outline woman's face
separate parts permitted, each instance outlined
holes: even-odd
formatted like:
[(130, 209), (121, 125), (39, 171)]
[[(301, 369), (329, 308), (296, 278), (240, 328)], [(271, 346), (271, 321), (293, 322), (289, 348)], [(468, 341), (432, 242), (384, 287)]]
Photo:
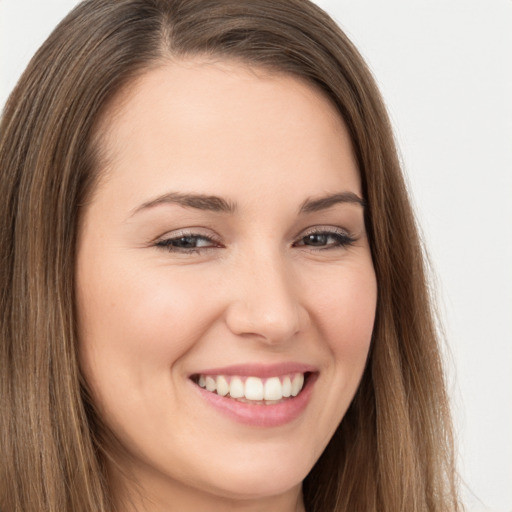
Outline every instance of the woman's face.
[(101, 129), (104, 161), (100, 183), (83, 215), (77, 258), (77, 296), (82, 369), (104, 421), (122, 443), (122, 452), (116, 454), (120, 466), (132, 473), (146, 493), (166, 511), (166, 496), (173, 496), (172, 504), (179, 511), (203, 498), (213, 505), (216, 500), (282, 500), (283, 505), (297, 499), (301, 483), (328, 443), (353, 398), (364, 369), (371, 338), (376, 304), (376, 281), (364, 225), (361, 184), (347, 130), (333, 106), (320, 92), (295, 78), (237, 65), (196, 60), (165, 65), (147, 72), (110, 109)]

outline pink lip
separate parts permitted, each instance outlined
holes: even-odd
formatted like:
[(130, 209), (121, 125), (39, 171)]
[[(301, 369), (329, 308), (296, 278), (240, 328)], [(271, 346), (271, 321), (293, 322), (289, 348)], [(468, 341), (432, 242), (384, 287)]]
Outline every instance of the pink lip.
[(315, 367), (306, 364), (289, 362), (270, 365), (258, 364), (247, 364), (235, 365), (219, 368), (208, 369), (195, 372), (195, 375), (213, 375), (238, 376), (242, 377), (247, 376), (253, 376), (261, 378), (267, 378), (280, 376), (293, 373), (314, 373), (318, 371)]
[[(256, 427), (278, 427), (291, 422), (300, 416), (305, 410), (310, 400), (314, 384), (318, 377), (318, 373), (310, 373), (302, 390), (297, 396), (286, 399), (280, 403), (269, 405), (244, 403), (231, 398), (221, 396), (208, 391), (193, 383), (194, 388), (205, 402), (227, 417), (237, 422)], [(281, 368), (268, 373), (254, 372), (256, 368), (252, 368), (250, 373), (236, 371), (231, 375), (248, 375), (259, 376), (260, 378), (280, 375), (301, 371), (296, 369), (291, 371)], [(224, 367), (221, 372), (215, 371), (203, 374), (229, 375)]]

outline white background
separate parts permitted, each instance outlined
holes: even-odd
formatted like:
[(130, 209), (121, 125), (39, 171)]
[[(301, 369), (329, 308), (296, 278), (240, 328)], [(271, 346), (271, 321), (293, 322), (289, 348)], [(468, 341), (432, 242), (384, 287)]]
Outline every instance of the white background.
[[(448, 343), (447, 357), (460, 457), (460, 470), (467, 487), (465, 493), (469, 511), (512, 512), (512, 0), (317, 0), (337, 20), (361, 51), (376, 76), (392, 117), (412, 194), (434, 266)], [(77, 2), (73, 0), (0, 0), (0, 106), (4, 101), (30, 57), (59, 20)]]

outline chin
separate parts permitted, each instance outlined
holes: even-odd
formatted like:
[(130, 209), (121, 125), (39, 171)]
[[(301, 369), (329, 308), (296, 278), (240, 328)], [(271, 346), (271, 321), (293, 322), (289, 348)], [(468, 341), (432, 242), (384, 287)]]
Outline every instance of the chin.
[(314, 465), (314, 461), (309, 464), (289, 456), (279, 464), (278, 457), (267, 455), (263, 457), (256, 457), (243, 464), (238, 464), (230, 470), (226, 468), (226, 463), (221, 463), (216, 467), (212, 467), (212, 474), (216, 475), (215, 482), (211, 481), (212, 487), (216, 487), (224, 497), (238, 500), (262, 498), (283, 494), (302, 485), (302, 482)]

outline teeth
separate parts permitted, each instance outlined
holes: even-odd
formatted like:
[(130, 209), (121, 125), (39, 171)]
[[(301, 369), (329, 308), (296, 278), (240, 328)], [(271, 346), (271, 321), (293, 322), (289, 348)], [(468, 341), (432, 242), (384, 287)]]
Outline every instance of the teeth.
[(304, 382), (304, 375), (302, 374), (296, 374), (293, 379), (293, 380), (291, 384), (291, 395), (296, 397), (301, 390), (303, 386)]
[(285, 398), (297, 396), (303, 388), (304, 382), (304, 374), (300, 373), (264, 379), (252, 376), (244, 378), (236, 376), (231, 377), (227, 377), (223, 375), (213, 376), (208, 376), (200, 375), (197, 381), (198, 385), (221, 396), (229, 395), (232, 398), (244, 401), (256, 401), (260, 402), (264, 400), (266, 404), (276, 403)]
[(263, 388), (264, 388), (262, 380), (256, 377), (247, 377), (245, 384), (245, 398), (249, 400), (263, 400)]
[(230, 386), (229, 393), (232, 398), (240, 398), (244, 397), (244, 384), (240, 378), (238, 377), (233, 377), (230, 382)]
[(291, 384), (291, 380), (289, 376), (286, 376), (283, 380), (282, 389), (282, 393), (283, 397), (290, 397), (291, 395), (291, 391), (292, 387)]
[(279, 400), (283, 398), (282, 386), (279, 377), (268, 378), (264, 385), (264, 400)]
[(216, 388), (217, 392), (220, 396), (224, 396), (228, 394), (230, 389), (230, 387), (225, 377), (223, 376), (218, 376), (216, 380)]
[(213, 378), (209, 376), (208, 375), (205, 379), (206, 387), (207, 390), (211, 392), (215, 391), (216, 389), (216, 380)]

